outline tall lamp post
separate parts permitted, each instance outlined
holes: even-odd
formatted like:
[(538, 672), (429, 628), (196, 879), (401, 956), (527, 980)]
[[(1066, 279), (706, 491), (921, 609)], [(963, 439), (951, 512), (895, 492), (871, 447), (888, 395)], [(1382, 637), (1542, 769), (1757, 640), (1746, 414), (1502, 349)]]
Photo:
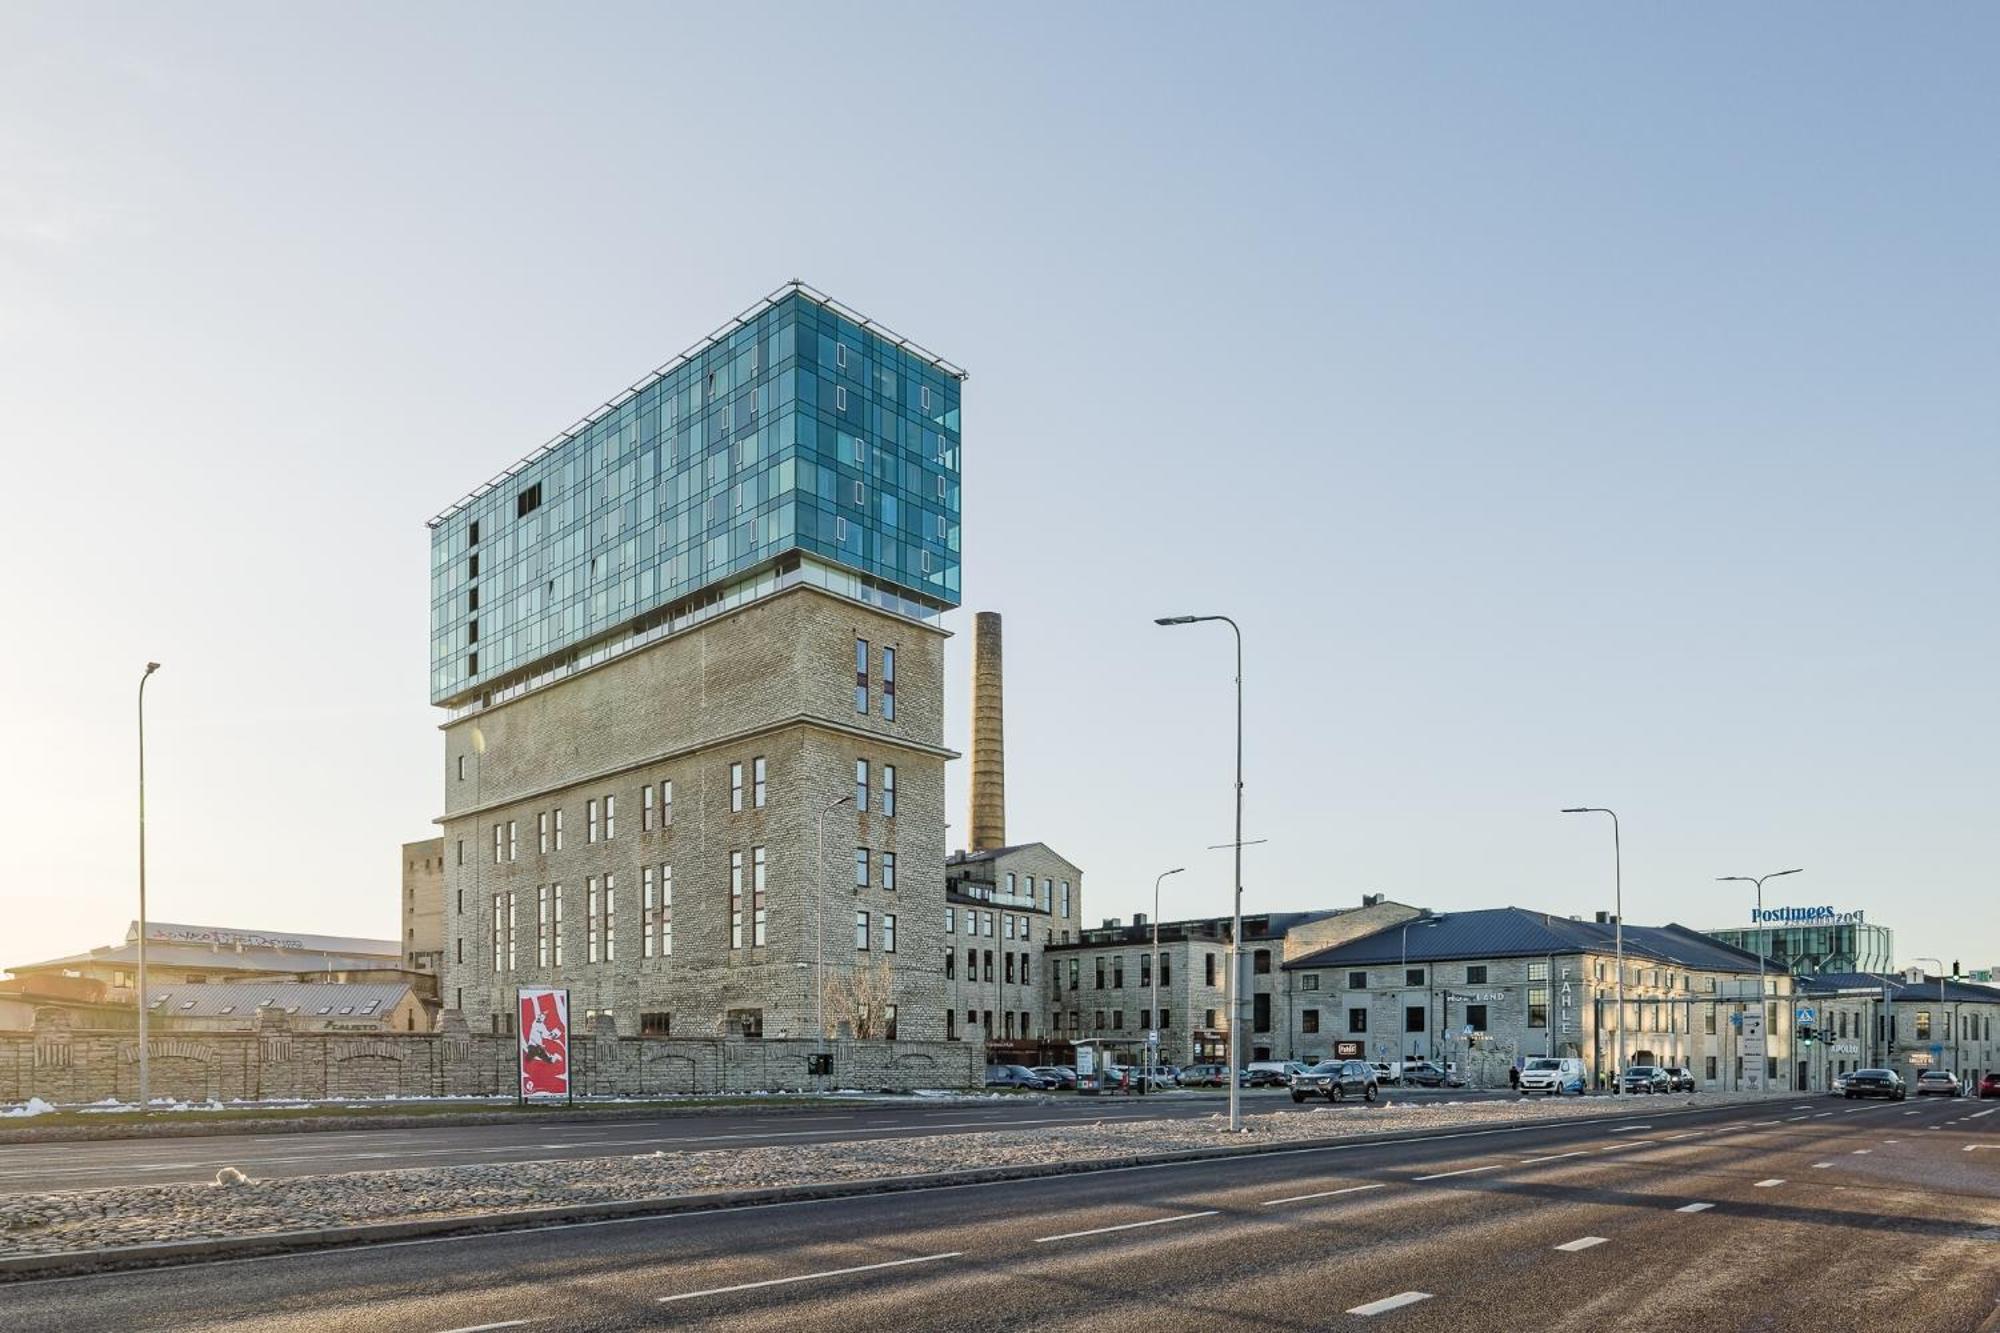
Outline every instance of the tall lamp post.
[(1231, 938), (1229, 947), (1228, 1008), (1230, 1016), (1229, 1045), (1229, 1127), (1232, 1132), (1241, 1132), (1242, 1118), (1238, 1072), (1242, 1067), (1242, 988), (1240, 982), (1242, 916), (1243, 778), (1243, 709), (1242, 634), (1234, 619), (1221, 615), (1188, 615), (1156, 618), (1156, 625), (1177, 626), (1208, 622), (1226, 623), (1234, 633), (1236, 652), (1236, 718), (1234, 854), (1234, 897)]
[(816, 952), (815, 967), (815, 1006), (816, 1024), (823, 1054), (827, 1038), (824, 1019), (824, 931), (823, 926), (824, 904), (828, 891), (824, 836), (824, 824), (827, 815), (844, 804), (852, 803), (854, 796), (848, 793), (829, 802), (819, 810), (817, 820), (817, 839), (820, 872), (815, 915)]
[(1935, 957), (1920, 956), (1912, 958), (1913, 963), (1933, 963), (1937, 969), (1939, 1004), (1938, 1016), (1940, 1021), (1949, 1023), (1954, 1037), (1954, 1067), (1956, 1063), (1956, 1024), (1947, 1017), (1945, 1010), (1945, 982), (1943, 960)]
[[(1431, 927), (1439, 924), (1439, 918), (1433, 918), (1425, 908), (1417, 917), (1403, 921), (1401, 932), (1401, 951), (1403, 980), (1399, 984), (1399, 992), (1408, 986), (1407, 950), (1409, 928), (1413, 925)], [(1407, 1003), (1405, 1003), (1405, 1028), (1407, 1032)], [(1426, 1008), (1427, 1014), (1429, 1006), (1427, 998)], [(1430, 1035), (1427, 1031), (1427, 1043)]]
[[(1759, 927), (1758, 970), (1759, 985), (1758, 998), (1760, 1009), (1768, 1010), (1768, 1002), (1766, 998), (1766, 956), (1768, 952), (1769, 937), (1768, 924), (1763, 920), (1762, 885), (1766, 879), (1801, 873), (1802, 868), (1794, 868), (1783, 871), (1770, 873), (1760, 877), (1736, 876), (1718, 877), (1717, 882), (1749, 882), (1755, 884), (1756, 894), (1755, 900), (1757, 923)], [(1766, 1032), (1767, 1049), (1771, 1034)]]
[(1147, 1091), (1152, 1091), (1152, 1072), (1156, 1062), (1157, 1042), (1153, 1035), (1161, 1030), (1159, 1003), (1159, 972), (1161, 963), (1159, 947), (1160, 888), (1165, 877), (1184, 872), (1185, 866), (1161, 872), (1156, 878), (1153, 904), (1152, 933), (1152, 957), (1149, 972), (1152, 979), (1152, 1024), (1148, 1042)]
[(1611, 817), (1614, 833), (1614, 924), (1617, 1015), (1614, 1066), (1611, 1082), (1614, 1095), (1622, 1091), (1620, 1084), (1624, 1062), (1625, 1036), (1624, 977), (1622, 941), (1622, 851), (1618, 818), (1614, 810), (1598, 807), (1564, 808), (1561, 813), (1603, 813)]
[(140, 1109), (143, 1114), (150, 1104), (148, 1040), (146, 866), (144, 729), (144, 703), (146, 683), (162, 664), (147, 662), (138, 689), (138, 881), (139, 913), (137, 971), (138, 1052), (138, 1092)]

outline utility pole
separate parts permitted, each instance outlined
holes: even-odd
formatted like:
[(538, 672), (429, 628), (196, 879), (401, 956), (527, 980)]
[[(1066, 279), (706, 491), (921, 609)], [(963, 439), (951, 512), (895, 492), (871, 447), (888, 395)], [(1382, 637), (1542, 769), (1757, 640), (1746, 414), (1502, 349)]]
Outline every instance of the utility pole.
[(161, 664), (148, 661), (138, 687), (138, 884), (139, 909), (136, 992), (138, 1023), (138, 1094), (141, 1113), (145, 1114), (150, 1104), (148, 1037), (147, 936), (145, 780), (144, 745), (144, 704), (146, 683)]

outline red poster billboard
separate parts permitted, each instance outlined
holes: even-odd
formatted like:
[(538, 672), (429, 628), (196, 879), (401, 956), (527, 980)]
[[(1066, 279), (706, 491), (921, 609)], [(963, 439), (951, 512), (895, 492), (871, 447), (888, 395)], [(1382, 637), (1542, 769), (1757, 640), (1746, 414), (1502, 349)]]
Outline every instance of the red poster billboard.
[(571, 1097), (569, 1050), (569, 998), (566, 989), (522, 987), (518, 994), (518, 1015), (520, 1091), (523, 1099), (548, 1098), (567, 1098)]

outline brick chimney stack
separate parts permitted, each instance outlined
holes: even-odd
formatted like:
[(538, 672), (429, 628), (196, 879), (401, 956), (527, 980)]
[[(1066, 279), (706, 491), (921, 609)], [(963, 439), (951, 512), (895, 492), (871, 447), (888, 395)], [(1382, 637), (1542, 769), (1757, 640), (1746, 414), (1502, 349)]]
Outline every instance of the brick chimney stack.
[(979, 851), (1006, 846), (1002, 670), (1002, 621), (998, 612), (978, 612), (974, 617), (974, 645), (969, 849)]

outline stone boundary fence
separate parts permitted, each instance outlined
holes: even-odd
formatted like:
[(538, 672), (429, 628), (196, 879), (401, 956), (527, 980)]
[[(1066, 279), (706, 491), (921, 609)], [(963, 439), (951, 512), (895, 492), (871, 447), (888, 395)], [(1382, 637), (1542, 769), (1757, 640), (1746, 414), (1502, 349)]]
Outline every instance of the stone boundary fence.
[[(252, 1032), (162, 1032), (149, 1037), (150, 1095), (189, 1101), (215, 1101), (514, 1095), (516, 1040), (512, 1035), (469, 1032), (459, 1015), (448, 1012), (441, 1032), (364, 1034), (294, 1033), (285, 1014), (266, 1010)], [(978, 1042), (631, 1037), (618, 1035), (610, 1017), (600, 1017), (589, 1034), (578, 1031), (571, 1046), (572, 1081), (577, 1096), (636, 1098), (829, 1088), (893, 1091), (982, 1087), (984, 1070)], [(38, 1097), (59, 1105), (137, 1099), (138, 1043), (135, 1033), (73, 1028), (65, 1010), (39, 1008), (32, 1034), (0, 1034), (0, 1104)], [(822, 1079), (809, 1072), (808, 1055), (831, 1052), (832, 1074)]]

